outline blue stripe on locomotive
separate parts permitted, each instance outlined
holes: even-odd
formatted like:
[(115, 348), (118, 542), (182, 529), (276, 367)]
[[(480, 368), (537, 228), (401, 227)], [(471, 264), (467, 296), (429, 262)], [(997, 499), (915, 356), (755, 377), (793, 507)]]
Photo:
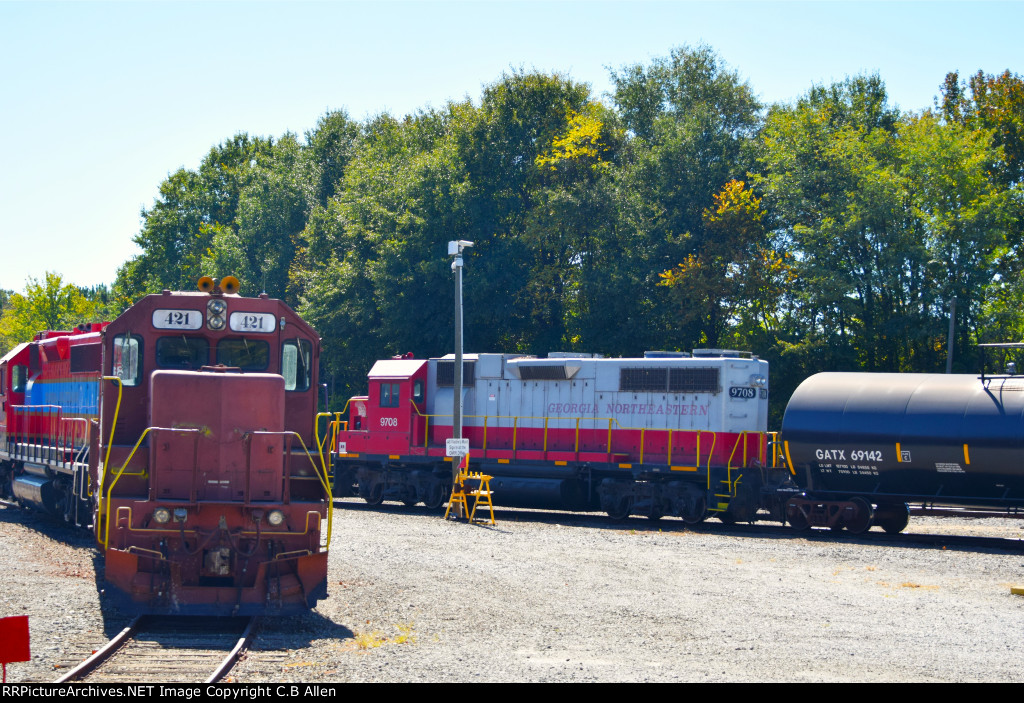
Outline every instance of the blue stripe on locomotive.
[(76, 379), (44, 380), (36, 379), (27, 384), (25, 406), (61, 406), (63, 417), (98, 417), (98, 399), (99, 383), (97, 379), (80, 380)]

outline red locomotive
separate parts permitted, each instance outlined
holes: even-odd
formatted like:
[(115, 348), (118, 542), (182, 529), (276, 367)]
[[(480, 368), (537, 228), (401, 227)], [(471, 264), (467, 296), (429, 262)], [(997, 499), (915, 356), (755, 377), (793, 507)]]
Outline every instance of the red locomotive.
[[(943, 512), (948, 505), (980, 514), (1024, 515), (1024, 485), (1019, 464), (1024, 411), (1021, 377), (1010, 364), (1004, 374), (958, 375), (838, 373), (813, 375), (797, 389), (787, 406), (779, 442), (767, 431), (768, 363), (746, 354), (723, 350), (697, 350), (692, 354), (656, 352), (641, 358), (605, 359), (586, 355), (554, 354), (545, 359), (507, 354), (466, 355), (463, 370), (464, 438), (468, 439), (470, 470), (487, 474), (495, 505), (607, 512), (611, 517), (675, 515), (692, 524), (712, 515), (727, 523), (769, 518), (802, 530), (813, 526), (862, 533), (875, 526), (893, 534), (906, 528), (912, 502), (920, 512)], [(337, 421), (334, 463), (336, 493), (358, 495), (373, 505), (388, 499), (439, 508), (452, 490), (451, 458), (446, 457), (446, 440), (452, 437), (455, 395), (453, 357), (419, 360), (407, 356), (378, 361), (368, 373), (369, 394), (351, 398)], [(989, 345), (1020, 350), (1023, 344)]]
[(319, 346), (318, 334), (278, 299), (238, 297), (236, 280), (228, 276), (219, 286), (210, 278), (200, 280), (200, 292), (149, 294), (112, 322), (89, 325), (70, 332), (43, 332), (0, 359), (0, 485), (6, 494), (81, 525), (91, 524), (106, 559), (105, 577), (134, 609), (150, 612), (241, 614), (295, 611), (311, 607), (326, 594), (327, 545), (330, 531), (330, 496), (324, 464), (313, 452)]
[[(507, 354), (466, 355), (464, 363), (464, 435), (470, 442), (470, 468), (495, 477), (489, 482), (497, 504), (579, 510), (603, 510), (616, 519), (635, 514), (656, 518), (672, 514), (694, 524), (713, 514), (726, 521), (751, 519), (763, 503), (761, 486), (786, 477), (768, 477), (770, 436), (767, 432), (767, 362), (747, 354), (725, 350), (696, 350), (694, 354), (655, 352), (640, 358), (606, 359), (590, 355), (554, 354), (547, 359)], [(336, 490), (355, 491), (372, 504), (388, 499), (439, 507), (451, 491), (452, 473), (444, 442), (453, 435), (454, 359), (417, 360), (404, 357), (377, 362), (369, 373), (369, 395), (351, 398), (338, 432), (335, 456)]]

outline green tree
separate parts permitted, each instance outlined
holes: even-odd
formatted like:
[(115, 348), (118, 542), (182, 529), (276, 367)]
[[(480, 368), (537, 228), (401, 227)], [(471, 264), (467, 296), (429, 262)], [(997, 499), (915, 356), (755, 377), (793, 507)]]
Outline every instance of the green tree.
[(934, 288), (937, 301), (947, 310), (955, 297), (958, 334), (954, 358), (961, 360), (960, 368), (973, 371), (978, 361), (973, 348), (979, 340), (979, 321), (984, 303), (999, 283), (1003, 260), (1009, 251), (1007, 244), (1013, 221), (1013, 198), (1011, 192), (992, 179), (989, 167), (1000, 151), (992, 145), (992, 133), (987, 130), (974, 130), (954, 122), (941, 122), (935, 114), (926, 113), (908, 119), (901, 129), (900, 149), (907, 192), (917, 230), (922, 238), (928, 254), (929, 286)]
[(4, 353), (20, 343), (30, 341), (37, 332), (48, 330), (67, 330), (81, 323), (100, 321), (100, 306), (95, 302), (89, 300), (75, 285), (65, 284), (61, 275), (54, 272), (46, 272), (42, 281), (31, 277), (27, 280), (25, 292), (11, 294), (0, 318), (0, 344)]
[(707, 46), (677, 48), (667, 57), (654, 60), (649, 66), (635, 65), (613, 74), (615, 103), (631, 138), (615, 178), (617, 219), (615, 237), (621, 249), (618, 278), (609, 299), (628, 302), (629, 310), (617, 310), (621, 321), (607, 320), (607, 328), (617, 335), (616, 353), (633, 353), (652, 348), (674, 349), (717, 344), (723, 327), (715, 323), (708, 327), (700, 314), (680, 325), (669, 287), (661, 286), (660, 274), (714, 246), (703, 212), (714, 205), (714, 196), (730, 181), (741, 180), (752, 165), (752, 143), (760, 122), (760, 106), (750, 87)]
[(676, 317), (683, 324), (698, 323), (705, 338), (761, 350), (770, 348), (776, 344), (788, 306), (789, 289), (796, 279), (791, 254), (776, 249), (770, 239), (760, 199), (741, 181), (729, 181), (714, 198), (714, 206), (704, 210), (705, 230), (709, 235), (705, 246), (699, 254), (690, 254), (684, 262), (661, 274), (662, 285), (672, 289)]
[(1024, 79), (1007, 70), (998, 76), (980, 71), (970, 77), (967, 86), (960, 81), (958, 72), (948, 73), (941, 88), (941, 98), (936, 101), (945, 120), (978, 129), (993, 130), (993, 145), (1003, 150), (995, 163), (1003, 185), (1021, 183), (1024, 178)]
[(251, 295), (264, 292), (293, 304), (297, 298), (295, 291), (289, 289), (289, 274), (296, 251), (301, 245), (300, 234), (305, 227), (307, 213), (300, 168), (301, 148), (294, 135), (286, 134), (269, 146), (265, 155), (248, 170), (246, 182), (237, 195), (233, 218), (230, 222), (210, 224), (205, 231), (211, 234), (209, 246), (200, 259), (200, 271), (220, 278), (233, 274), (241, 283), (241, 292)]
[[(159, 195), (152, 208), (142, 210), (143, 226), (135, 240), (142, 252), (119, 268), (114, 290), (121, 306), (125, 306), (144, 293), (157, 292), (165, 287), (174, 290), (193, 289), (199, 277), (216, 273), (203, 271), (204, 258), (211, 259), (216, 235), (224, 236), (224, 228), (234, 228), (241, 195), (260, 163), (273, 157), (273, 141), (241, 134), (211, 149), (196, 172), (181, 168), (160, 184)], [(254, 287), (260, 282), (242, 281)]]
[(585, 112), (591, 102), (589, 87), (564, 77), (520, 70), (504, 75), (501, 80), (485, 88), (479, 110), (472, 115), (472, 122), (456, 133), (457, 158), (465, 167), (465, 229), (451, 237), (475, 241), (475, 247), (467, 257), (466, 300), (487, 301), (485, 306), (466, 307), (466, 343), (476, 348), (542, 353), (562, 347), (566, 338), (563, 283), (561, 273), (566, 247), (557, 241), (558, 232), (543, 232), (536, 225), (539, 208), (546, 208), (544, 189), (550, 179), (550, 168), (537, 160), (550, 151), (557, 140), (566, 136), (571, 119)]

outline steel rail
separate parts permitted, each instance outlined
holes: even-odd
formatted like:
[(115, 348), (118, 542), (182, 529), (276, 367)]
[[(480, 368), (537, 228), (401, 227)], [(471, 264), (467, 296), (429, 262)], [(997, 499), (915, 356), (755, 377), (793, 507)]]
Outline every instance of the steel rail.
[(87, 675), (97, 668), (125, 643), (131, 639), (138, 629), (143, 616), (137, 616), (130, 624), (100, 649), (95, 651), (92, 655), (58, 679), (54, 683), (64, 683), (77, 680)]
[(210, 684), (218, 682), (221, 679), (229, 672), (243, 652), (247, 649), (255, 631), (256, 625), (258, 622), (258, 617), (252, 617), (235, 646), (231, 650), (214, 672), (204, 683)]

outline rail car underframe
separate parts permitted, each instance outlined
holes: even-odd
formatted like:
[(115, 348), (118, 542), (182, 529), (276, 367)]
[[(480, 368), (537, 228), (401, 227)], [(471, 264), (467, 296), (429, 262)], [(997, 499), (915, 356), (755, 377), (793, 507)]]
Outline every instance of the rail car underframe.
[[(618, 520), (632, 514), (656, 518), (668, 515), (680, 517), (690, 524), (700, 523), (706, 516), (719, 516), (724, 522), (753, 521), (759, 510), (767, 510), (774, 519), (782, 520), (783, 500), (773, 488), (785, 482), (784, 471), (751, 466), (746, 468), (718, 466), (702, 467), (681, 467), (662, 464), (565, 460), (558, 462), (516, 459), (475, 458), (470, 454), (470, 469), (493, 476), (490, 483), (496, 505), (571, 510), (605, 511)], [(358, 495), (373, 505), (391, 499), (410, 505), (423, 501), (429, 509), (441, 506), (451, 491), (451, 463), (436, 456), (403, 456), (364, 454), (335, 456), (335, 494)]]

